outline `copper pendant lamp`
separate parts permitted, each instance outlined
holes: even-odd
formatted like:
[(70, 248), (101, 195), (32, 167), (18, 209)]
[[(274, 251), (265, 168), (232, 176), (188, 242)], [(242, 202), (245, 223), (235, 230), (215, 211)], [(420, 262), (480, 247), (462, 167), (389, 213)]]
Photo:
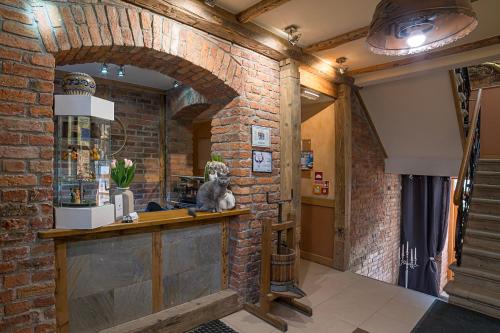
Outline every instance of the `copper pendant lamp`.
[(385, 55), (405, 55), (417, 53), (440, 47), (453, 42), (465, 36), (475, 29), (478, 23), (477, 18), (469, 0), (382, 0), (377, 6), (370, 27), (367, 42), (372, 52)]

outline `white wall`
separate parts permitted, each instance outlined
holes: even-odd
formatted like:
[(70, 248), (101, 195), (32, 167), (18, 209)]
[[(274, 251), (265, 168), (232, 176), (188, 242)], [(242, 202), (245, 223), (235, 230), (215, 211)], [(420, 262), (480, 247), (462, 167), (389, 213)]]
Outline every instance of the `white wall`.
[(442, 70), (424, 75), (369, 86), (362, 89), (361, 93), (379, 135), (388, 155), (386, 162), (386, 173), (425, 175), (457, 176), (462, 155), (462, 149), (458, 123), (455, 111), (451, 85), (448, 71)]

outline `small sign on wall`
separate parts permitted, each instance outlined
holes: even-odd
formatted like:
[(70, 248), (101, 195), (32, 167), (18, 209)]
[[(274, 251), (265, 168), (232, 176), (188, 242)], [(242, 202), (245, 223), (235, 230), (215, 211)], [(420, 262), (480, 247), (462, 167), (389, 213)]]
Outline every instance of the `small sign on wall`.
[(253, 150), (252, 153), (252, 171), (254, 172), (258, 172), (271, 173), (272, 171), (272, 153), (267, 151), (263, 151)]
[(263, 147), (267, 148), (271, 147), (271, 139), (270, 135), (271, 129), (267, 127), (258, 126), (256, 125), (252, 125), (252, 146), (257, 147)]

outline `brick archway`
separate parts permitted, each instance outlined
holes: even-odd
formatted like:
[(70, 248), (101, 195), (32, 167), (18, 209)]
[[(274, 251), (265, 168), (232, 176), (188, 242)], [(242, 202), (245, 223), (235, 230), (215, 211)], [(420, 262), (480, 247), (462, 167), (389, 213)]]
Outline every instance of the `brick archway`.
[(215, 38), (169, 19), (135, 7), (106, 4), (73, 4), (57, 2), (44, 2), (42, 6), (32, 8), (43, 43), (47, 51), (54, 55), (56, 65), (61, 65), (94, 62), (104, 62), (134, 66), (155, 70), (182, 82), (190, 86), (207, 99), (209, 103), (222, 108), (238, 95), (242, 85), (243, 70), (241, 65), (231, 54), (228, 45), (217, 40)]

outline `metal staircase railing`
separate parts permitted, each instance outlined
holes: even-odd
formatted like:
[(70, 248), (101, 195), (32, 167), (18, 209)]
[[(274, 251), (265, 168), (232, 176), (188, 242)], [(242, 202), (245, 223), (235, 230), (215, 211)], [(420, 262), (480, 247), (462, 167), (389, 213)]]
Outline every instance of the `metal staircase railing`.
[(458, 180), (453, 199), (455, 205), (458, 205), (457, 224), (456, 230), (455, 255), (457, 261), (457, 265), (461, 266), (462, 250), (469, 213), (472, 196), (474, 177), (480, 153), (480, 116), (481, 108), (480, 104), (481, 100), (482, 90), (479, 88), (471, 121), (469, 123), (465, 148), (463, 157), (460, 168)]

